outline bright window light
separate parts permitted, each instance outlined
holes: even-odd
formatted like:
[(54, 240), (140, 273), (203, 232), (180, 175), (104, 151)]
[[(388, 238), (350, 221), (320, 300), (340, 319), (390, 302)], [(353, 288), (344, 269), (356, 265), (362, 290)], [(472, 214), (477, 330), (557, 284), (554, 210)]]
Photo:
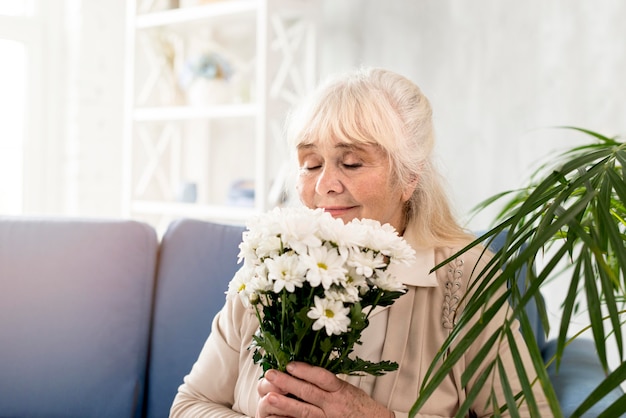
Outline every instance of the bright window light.
[(33, 0), (0, 0), (0, 15), (9, 16), (28, 16), (32, 15), (33, 11)]
[(23, 163), (24, 124), (26, 97), (26, 78), (27, 66), (26, 49), (23, 43), (11, 40), (0, 39), (0, 55), (3, 63), (0, 67), (0, 116), (0, 214), (19, 214), (22, 210)]

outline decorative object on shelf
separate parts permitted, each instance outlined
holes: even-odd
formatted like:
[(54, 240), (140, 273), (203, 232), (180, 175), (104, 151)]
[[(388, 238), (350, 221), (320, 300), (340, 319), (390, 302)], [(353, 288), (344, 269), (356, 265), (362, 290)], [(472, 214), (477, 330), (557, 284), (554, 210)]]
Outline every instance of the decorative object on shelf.
[(154, 63), (155, 70), (154, 74), (158, 74), (158, 77), (148, 78), (152, 81), (139, 91), (136, 100), (138, 104), (145, 105), (149, 103), (160, 105), (174, 106), (184, 103), (185, 99), (176, 75), (176, 63), (180, 40), (166, 31), (159, 30), (150, 32), (139, 38), (144, 47), (143, 50), (148, 56), (149, 61)]
[(199, 105), (220, 104), (227, 103), (233, 100), (233, 92), (232, 85), (230, 81), (235, 71), (230, 63), (223, 55), (209, 50), (189, 56), (184, 63), (180, 73), (179, 79), (181, 86), (185, 92), (188, 103), (192, 105)]
[(254, 207), (254, 200), (255, 196), (254, 185), (254, 181), (250, 180), (236, 180), (231, 186), (228, 193), (228, 197), (227, 204), (233, 206), (250, 207)]
[(176, 197), (176, 201), (184, 203), (195, 203), (197, 200), (197, 185), (195, 182), (181, 181), (179, 185)]
[[(505, 243), (495, 254), (493, 259), (480, 273), (472, 297), (463, 301), (466, 305), (451, 334), (440, 350), (441, 357), (434, 359), (430, 372), (410, 413), (413, 417), (468, 347), (474, 344), (475, 337), (485, 330), (486, 321), (472, 321), (473, 316), (484, 313), (485, 302), (499, 287), (507, 287), (506, 295), (511, 302), (512, 316), (492, 336), (497, 344), (511, 344), (517, 372), (525, 387), (535, 383), (543, 389), (555, 416), (563, 416), (525, 309), (530, 302), (535, 304), (544, 329), (549, 332), (548, 314), (541, 295), (541, 286), (557, 276), (568, 280), (564, 273), (572, 273), (563, 290), (562, 313), (557, 339), (556, 353), (552, 361), (558, 370), (561, 359), (572, 341), (587, 333), (593, 337), (598, 359), (605, 369), (606, 379), (580, 403), (575, 411), (569, 411), (567, 416), (582, 417), (626, 380), (624, 337), (626, 293), (626, 143), (581, 128), (566, 128), (589, 135), (594, 141), (570, 149), (537, 170), (523, 188), (494, 195), (476, 207), (476, 212), (508, 196), (494, 227), (458, 253), (434, 268), (440, 267), (476, 245), (489, 244), (500, 233), (506, 233)], [(506, 334), (516, 317), (520, 320), (521, 328), (539, 380), (531, 382), (513, 340)], [(623, 393), (602, 411), (593, 410), (594, 416), (614, 417), (623, 415), (626, 397)], [(581, 329), (572, 329), (572, 318), (586, 308), (589, 323)], [(620, 364), (610, 371), (608, 354), (611, 349), (618, 353)], [(527, 396), (529, 392), (507, 396), (507, 408), (516, 410), (518, 396)], [(533, 266), (527, 269), (528, 283), (520, 283), (516, 271), (525, 266)], [(534, 399), (530, 396), (525, 400), (531, 408), (531, 416), (537, 416)], [(463, 406), (469, 407), (477, 395), (470, 393)], [(464, 381), (483, 378), (466, 372)], [(496, 303), (502, 307), (508, 299), (503, 297)], [(461, 407), (458, 416), (464, 416), (469, 412)], [(491, 366), (496, 368), (499, 358), (495, 358)]]
[(404, 286), (393, 274), (394, 265), (410, 263), (414, 258), (414, 251), (390, 225), (370, 220), (354, 220), (346, 224), (320, 209), (296, 208), (277, 208), (251, 220), (240, 247), (240, 258), (245, 262), (229, 284), (228, 297), (240, 297), (243, 303), (256, 313), (261, 328), (253, 337), (254, 360), (262, 366), (264, 372), (271, 368), (284, 371), (289, 361), (302, 361), (325, 368), (335, 373), (380, 375), (397, 369), (397, 363), (386, 361), (375, 363), (351, 356), (355, 345), (360, 343), (361, 334), (369, 323), (369, 316), (377, 306), (383, 307), (390, 305), (405, 292)]
[[(316, 27), (319, 4), (312, 0), (128, 0), (128, 44), (126, 72), (125, 140), (124, 213), (151, 223), (164, 223), (181, 216), (243, 223), (251, 214), (265, 211), (275, 206), (281, 193), (268, 193), (282, 161), (281, 125), (288, 108), (315, 85)], [(180, 202), (182, 195), (179, 189), (180, 182), (191, 179), (197, 184), (196, 202)], [(235, 167), (228, 161), (237, 161), (242, 151), (241, 142), (230, 139), (238, 136), (246, 139), (246, 163)], [(235, 204), (228, 203), (229, 186), (239, 180), (250, 181), (246, 186), (232, 190)], [(230, 164), (225, 172), (222, 167)]]

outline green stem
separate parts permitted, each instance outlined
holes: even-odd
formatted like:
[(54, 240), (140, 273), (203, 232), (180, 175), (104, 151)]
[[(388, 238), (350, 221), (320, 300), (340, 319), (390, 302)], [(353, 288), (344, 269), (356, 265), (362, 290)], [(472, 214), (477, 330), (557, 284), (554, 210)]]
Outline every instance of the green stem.
[(382, 297), (382, 295), (383, 291), (379, 291), (377, 294), (376, 298), (373, 303), (372, 302), (371, 308), (366, 315), (365, 320), (368, 320), (370, 315), (376, 307), (377, 306), (379, 301)]
[(280, 332), (280, 340), (281, 348), (285, 349), (284, 348), (284, 326), (286, 318), (286, 290), (283, 288), (281, 292), (281, 311)]
[[(306, 335), (306, 333), (302, 333), (302, 334), (297, 340), (295, 344), (295, 348), (293, 352), (293, 354), (297, 356), (300, 352), (300, 348), (302, 341)], [(304, 300), (311, 301), (312, 297), (314, 292), (314, 288), (312, 286), (310, 289), (309, 296)]]
[(263, 322), (257, 304), (254, 305), (254, 309), (259, 325), (259, 326), (261, 333), (265, 333), (265, 331), (263, 327)]
[(311, 346), (311, 349), (308, 357), (310, 358), (313, 354), (316, 348), (320, 333), (322, 330), (323, 329), (319, 329), (315, 334), (314, 340)]

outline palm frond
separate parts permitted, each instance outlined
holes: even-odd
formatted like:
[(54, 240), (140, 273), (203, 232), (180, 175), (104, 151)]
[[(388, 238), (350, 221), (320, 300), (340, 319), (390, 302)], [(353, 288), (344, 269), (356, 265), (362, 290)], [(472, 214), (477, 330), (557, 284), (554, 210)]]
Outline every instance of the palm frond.
[[(580, 405), (574, 416), (583, 414), (626, 379), (626, 363), (610, 372), (607, 351), (615, 349), (624, 361), (624, 333), (626, 288), (626, 143), (583, 128), (564, 127), (592, 137), (592, 142), (571, 148), (559, 155), (556, 164), (544, 164), (534, 173), (526, 187), (499, 193), (483, 201), (474, 209), (476, 213), (497, 203), (502, 205), (492, 228), (447, 260), (434, 268), (440, 268), (478, 245), (488, 247), (499, 234), (506, 234), (503, 244), (477, 274), (478, 279), (471, 283), (463, 303), (464, 308), (428, 371), (419, 396), (410, 412), (412, 418), (440, 383), (478, 338), (492, 346), (508, 344), (522, 389), (520, 393), (515, 393), (503, 368), (503, 361), (498, 354), (486, 364), (477, 358), (488, 352), (486, 348), (479, 350), (480, 356), (467, 363), (462, 378), (462, 385), (468, 385), (467, 396), (459, 412), (459, 416), (467, 413), (478, 395), (475, 382), (489, 382), (488, 376), (497, 376), (500, 380), (502, 404), (494, 410), (496, 416), (507, 410), (515, 417), (520, 402), (524, 401), (533, 416), (538, 416), (537, 402), (532, 387), (537, 386), (543, 391), (554, 416), (562, 416), (558, 400), (546, 370), (546, 365), (537, 344), (525, 308), (534, 302), (544, 328), (548, 330), (549, 322), (546, 307), (541, 297), (541, 287), (558, 274), (569, 278), (563, 300), (554, 361), (558, 370), (563, 354), (571, 340), (571, 319), (584, 305), (599, 360), (609, 375)], [(518, 322), (529, 352), (536, 379), (531, 379), (511, 329)], [(490, 320), (499, 309), (509, 309), (510, 313), (491, 335), (484, 335)], [(605, 415), (625, 407), (626, 398), (621, 397), (605, 410)], [(524, 283), (520, 283), (519, 271), (525, 267), (527, 272)]]

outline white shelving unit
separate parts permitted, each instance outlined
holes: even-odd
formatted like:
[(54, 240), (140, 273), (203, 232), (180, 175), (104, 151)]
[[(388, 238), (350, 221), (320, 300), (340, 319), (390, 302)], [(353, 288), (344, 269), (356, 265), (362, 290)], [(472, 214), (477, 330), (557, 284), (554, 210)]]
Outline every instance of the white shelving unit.
[[(269, 193), (280, 189), (287, 153), (280, 134), (286, 111), (315, 84), (316, 59), (316, 0), (199, 0), (193, 5), (173, 0), (133, 0), (128, 2), (126, 72), (125, 181), (124, 210), (128, 216), (161, 225), (166, 224), (173, 218), (188, 217), (240, 223), (253, 214), (267, 210), (280, 203), (280, 193)], [(190, 64), (205, 59), (203, 70), (214, 78), (202, 78), (190, 70)]]

